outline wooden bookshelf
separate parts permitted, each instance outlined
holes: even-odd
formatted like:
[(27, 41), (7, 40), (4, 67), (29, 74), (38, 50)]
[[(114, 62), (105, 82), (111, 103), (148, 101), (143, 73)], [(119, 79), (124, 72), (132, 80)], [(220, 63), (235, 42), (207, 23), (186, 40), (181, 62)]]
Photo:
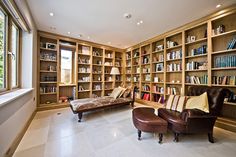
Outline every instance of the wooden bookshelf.
[[(166, 100), (170, 94), (168, 92), (168, 88), (176, 88), (177, 90), (176, 95), (186, 95), (190, 86), (212, 86), (228, 88), (236, 94), (236, 84), (233, 85), (226, 82), (226, 84), (212, 82), (216, 79), (213, 77), (228, 76), (236, 76), (236, 65), (234, 66), (229, 63), (223, 66), (216, 67), (216, 58), (219, 57), (236, 56), (236, 47), (227, 50), (227, 48), (230, 42), (236, 35), (236, 7), (232, 7), (231, 9), (227, 9), (223, 11), (198, 20), (188, 24), (155, 37), (151, 39), (133, 46), (126, 50), (126, 53), (132, 53), (131, 58), (126, 58), (126, 63), (130, 59), (132, 62), (132, 67), (126, 65), (126, 69), (133, 69), (131, 74), (126, 73), (126, 76), (130, 76), (132, 81), (126, 83), (133, 84), (139, 87), (140, 91), (138, 92), (141, 96), (144, 93), (150, 93), (150, 101), (142, 100), (140, 97), (137, 101), (147, 103), (155, 103), (157, 97), (161, 96)], [(179, 58), (175, 56), (170, 58), (169, 54), (177, 51), (182, 49), (182, 54)], [(173, 70), (168, 69), (172, 63), (182, 66), (180, 70)], [(212, 31), (217, 29), (220, 25), (224, 25), (224, 29), (222, 32), (213, 34)], [(144, 63), (143, 61), (143, 57), (150, 57), (150, 63)], [(145, 80), (145, 75), (150, 73), (151, 77), (151, 82)], [(146, 85), (150, 85), (150, 91), (145, 91), (142, 87)], [(137, 48), (140, 52), (140, 57), (133, 56)], [(133, 81), (135, 76), (140, 76), (140, 82)], [(150, 72), (144, 72), (143, 69), (150, 66)], [(141, 69), (141, 74), (136, 72), (137, 67)], [(163, 70), (157, 70), (157, 67), (159, 67), (163, 66)], [(137, 65), (136, 59), (139, 59), (139, 65)], [(170, 41), (174, 42), (173, 45), (169, 45)], [(159, 60), (160, 56), (163, 56), (163, 60)], [(142, 52), (146, 50), (145, 54)], [(158, 44), (160, 48), (157, 48)]]
[[(68, 106), (68, 103), (61, 103), (60, 100), (61, 97), (74, 97), (79, 99), (82, 98), (87, 98), (95, 96), (102, 96), (109, 95), (115, 87), (117, 87), (123, 84), (124, 76), (124, 70), (123, 66), (124, 56), (124, 50), (103, 45), (88, 42), (57, 35), (45, 32), (39, 31), (38, 36), (38, 99), (37, 101), (39, 110), (55, 108)], [(72, 74), (70, 83), (63, 84), (61, 81), (61, 57), (61, 50), (63, 49), (72, 51)], [(110, 75), (110, 71), (113, 66), (118, 67), (120, 71), (120, 75), (114, 76)], [(46, 43), (53, 44), (48, 48), (46, 47)], [(95, 88), (98, 84), (101, 88)]]

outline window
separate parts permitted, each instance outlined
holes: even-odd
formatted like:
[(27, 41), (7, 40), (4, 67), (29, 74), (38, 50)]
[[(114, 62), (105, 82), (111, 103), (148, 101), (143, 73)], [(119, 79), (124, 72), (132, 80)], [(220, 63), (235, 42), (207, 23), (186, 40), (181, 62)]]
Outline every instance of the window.
[(11, 31), (11, 85), (14, 89), (14, 87), (17, 87), (18, 83), (18, 79), (17, 81), (18, 75), (18, 56), (19, 46), (18, 48), (19, 44), (19, 31), (15, 24), (12, 24)]
[(67, 50), (61, 49), (61, 83), (67, 84), (71, 84), (72, 82), (72, 52), (71, 50)]
[(6, 16), (2, 10), (0, 8), (0, 89), (2, 89), (6, 88), (6, 65), (5, 67), (6, 63)]

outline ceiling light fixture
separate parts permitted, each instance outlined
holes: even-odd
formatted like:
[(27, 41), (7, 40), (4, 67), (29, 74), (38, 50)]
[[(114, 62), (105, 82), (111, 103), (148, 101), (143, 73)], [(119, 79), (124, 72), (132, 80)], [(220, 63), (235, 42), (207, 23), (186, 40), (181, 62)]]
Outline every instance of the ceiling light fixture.
[(217, 8), (221, 7), (221, 4), (217, 4), (219, 5), (216, 5), (216, 9)]
[(68, 32), (68, 34), (71, 34), (71, 32)]
[(140, 25), (140, 22), (137, 22), (137, 25)]
[(50, 16), (54, 16), (54, 13), (50, 12), (49, 14)]
[(141, 24), (144, 22), (141, 20), (140, 23)]
[(123, 18), (129, 19), (133, 16), (129, 13), (125, 13), (123, 16), (125, 17)]

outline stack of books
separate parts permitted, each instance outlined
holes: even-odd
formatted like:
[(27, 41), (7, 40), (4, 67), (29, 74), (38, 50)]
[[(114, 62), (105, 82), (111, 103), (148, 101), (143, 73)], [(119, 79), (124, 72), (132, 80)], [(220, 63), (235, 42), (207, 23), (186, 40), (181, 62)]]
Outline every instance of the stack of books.
[(143, 87), (143, 91), (150, 91), (150, 86), (148, 85), (144, 85)]
[(236, 55), (227, 55), (229, 56), (225, 56), (215, 57), (214, 63), (214, 67), (216, 68), (227, 67), (236, 67)]
[(236, 76), (213, 76), (212, 79), (212, 84), (221, 85), (236, 85)]
[(206, 54), (207, 52), (207, 45), (203, 45), (198, 48), (196, 49), (191, 49), (191, 51), (190, 56), (201, 55), (202, 54)]
[[(174, 87), (167, 87), (167, 94), (172, 95), (176, 95), (180, 93), (178, 90), (178, 88)], [(181, 90), (182, 92), (182, 87)]]
[(163, 104), (164, 102), (164, 96), (162, 96), (158, 94), (153, 94), (153, 101), (156, 102)]

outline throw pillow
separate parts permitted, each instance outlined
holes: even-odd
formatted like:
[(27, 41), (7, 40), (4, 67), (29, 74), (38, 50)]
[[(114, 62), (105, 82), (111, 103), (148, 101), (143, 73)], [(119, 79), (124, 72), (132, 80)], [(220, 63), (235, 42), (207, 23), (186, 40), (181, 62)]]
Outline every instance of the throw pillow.
[(122, 91), (122, 89), (120, 88), (114, 88), (114, 89), (111, 94), (110, 97), (112, 97), (116, 99), (117, 99), (120, 94)]
[(123, 96), (123, 98), (126, 98), (130, 96), (132, 90), (129, 88), (128, 88), (124, 91)]
[(120, 86), (117, 88), (121, 88), (122, 90), (119, 96), (118, 97), (118, 98), (122, 97), (124, 93), (127, 88), (125, 88)]
[(182, 112), (185, 107), (185, 105), (187, 101), (188, 97), (186, 96), (170, 95), (166, 105), (166, 109), (169, 109), (175, 111)]
[(203, 111), (207, 113), (209, 113), (209, 106), (208, 101), (207, 92), (206, 92), (202, 94), (201, 95), (196, 97), (192, 97), (187, 101), (186, 105), (186, 109), (198, 109)]

